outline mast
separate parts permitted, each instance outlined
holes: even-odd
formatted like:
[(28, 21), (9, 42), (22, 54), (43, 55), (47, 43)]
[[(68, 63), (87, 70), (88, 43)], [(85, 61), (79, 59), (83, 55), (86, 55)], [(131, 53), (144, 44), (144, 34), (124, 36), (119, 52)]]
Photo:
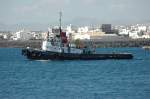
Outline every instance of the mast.
[(47, 33), (47, 38), (46, 38), (48, 42), (49, 40), (49, 30)]
[(62, 16), (62, 12), (60, 10), (59, 15), (59, 22), (60, 34), (61, 32), (61, 24), (62, 18), (61, 20)]
[(61, 35), (62, 29), (61, 28), (62, 22), (61, 24), (62, 18), (61, 20), (62, 16), (62, 12), (60, 10), (59, 15), (59, 30), (60, 34), (59, 32), (60, 36), (60, 42), (61, 44), (60, 46), (62, 53), (63, 51), (62, 45), (63, 46)]

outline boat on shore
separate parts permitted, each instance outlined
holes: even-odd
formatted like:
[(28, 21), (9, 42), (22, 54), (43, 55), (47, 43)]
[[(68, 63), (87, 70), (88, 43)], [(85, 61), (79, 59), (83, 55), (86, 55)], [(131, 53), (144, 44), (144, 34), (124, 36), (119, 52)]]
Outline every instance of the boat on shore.
[(49, 32), (47, 34), (46, 40), (43, 41), (41, 49), (36, 49), (28, 48), (22, 49), (22, 55), (26, 56), (28, 59), (37, 60), (97, 60), (114, 59), (133, 59), (133, 55), (130, 53), (96, 53), (95, 50), (94, 50), (88, 46), (77, 47), (73, 47), (71, 43), (70, 37), (67, 37), (65, 32), (62, 31), (61, 26), (61, 13), (60, 16), (60, 25), (57, 31)]

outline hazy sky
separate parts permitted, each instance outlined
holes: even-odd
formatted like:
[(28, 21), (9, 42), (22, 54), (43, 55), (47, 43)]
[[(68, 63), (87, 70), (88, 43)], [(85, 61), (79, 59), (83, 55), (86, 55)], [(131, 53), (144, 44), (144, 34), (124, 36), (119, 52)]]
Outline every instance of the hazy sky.
[(42, 24), (46, 24), (57, 23), (58, 21), (58, 13), (61, 9), (63, 13), (63, 22), (66, 23), (79, 24), (88, 22), (99, 23), (110, 23), (114, 24), (121, 23), (126, 23), (145, 22), (150, 20), (150, 0), (0, 0), (0, 23), (7, 24), (38, 24), (38, 23)]

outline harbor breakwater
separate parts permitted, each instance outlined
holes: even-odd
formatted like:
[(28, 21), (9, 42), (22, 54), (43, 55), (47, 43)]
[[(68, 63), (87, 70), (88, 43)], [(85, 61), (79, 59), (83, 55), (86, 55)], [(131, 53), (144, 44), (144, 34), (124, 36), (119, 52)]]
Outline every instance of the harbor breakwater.
[[(107, 48), (108, 47), (139, 47), (146, 46), (150, 46), (150, 39), (135, 39), (137, 40), (130, 39), (126, 40), (128, 39), (124, 40), (92, 40), (92, 41), (96, 46), (97, 47)], [(19, 40), (15, 41), (5, 40), (0, 40), (0, 47), (3, 48), (24, 48), (29, 47), (36, 48), (40, 48), (42, 43), (42, 40), (29, 40), (25, 41)]]

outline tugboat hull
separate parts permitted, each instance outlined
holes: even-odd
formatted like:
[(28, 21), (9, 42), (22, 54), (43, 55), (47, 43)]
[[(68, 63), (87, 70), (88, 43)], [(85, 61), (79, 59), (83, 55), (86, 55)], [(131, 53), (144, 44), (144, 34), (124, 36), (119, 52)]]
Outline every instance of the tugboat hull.
[(40, 50), (28, 49), (22, 49), (22, 55), (26, 56), (28, 59), (37, 60), (98, 60), (113, 59), (133, 59), (133, 55), (129, 53), (119, 53), (103, 54), (82, 54), (66, 53), (62, 53), (47, 51)]

